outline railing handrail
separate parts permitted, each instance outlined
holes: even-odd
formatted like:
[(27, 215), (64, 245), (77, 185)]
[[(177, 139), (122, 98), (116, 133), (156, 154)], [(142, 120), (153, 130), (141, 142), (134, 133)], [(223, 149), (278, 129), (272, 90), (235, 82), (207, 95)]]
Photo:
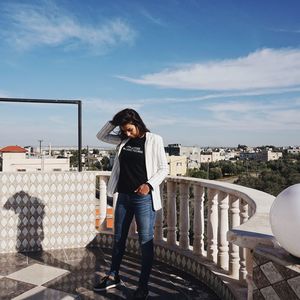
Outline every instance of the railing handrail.
[(172, 176), (168, 176), (167, 179), (178, 182), (186, 181), (191, 184), (199, 184), (200, 186), (228, 193), (244, 200), (254, 209), (254, 214), (248, 221), (235, 228), (228, 231), (227, 236), (229, 241), (239, 246), (252, 249), (259, 244), (268, 244), (273, 245), (277, 243), (272, 233), (269, 221), (269, 212), (275, 197), (267, 193), (254, 189), (235, 184), (211, 180), (186, 177)]

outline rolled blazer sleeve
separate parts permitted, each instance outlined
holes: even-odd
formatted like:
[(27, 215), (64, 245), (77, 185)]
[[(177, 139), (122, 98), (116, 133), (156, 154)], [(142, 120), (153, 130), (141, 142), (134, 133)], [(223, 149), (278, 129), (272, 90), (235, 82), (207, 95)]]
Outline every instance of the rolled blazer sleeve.
[(160, 136), (156, 136), (155, 149), (154, 153), (153, 154), (157, 153), (157, 162), (156, 160), (157, 168), (155, 173), (151, 176), (147, 182), (154, 188), (157, 188), (165, 178), (168, 174), (168, 167), (167, 160), (164, 148), (163, 140)]
[(97, 134), (96, 137), (100, 140), (107, 143), (114, 144), (118, 145), (121, 141), (121, 139), (118, 135), (112, 134), (111, 133), (116, 126), (114, 126), (111, 122), (107, 122), (100, 130)]

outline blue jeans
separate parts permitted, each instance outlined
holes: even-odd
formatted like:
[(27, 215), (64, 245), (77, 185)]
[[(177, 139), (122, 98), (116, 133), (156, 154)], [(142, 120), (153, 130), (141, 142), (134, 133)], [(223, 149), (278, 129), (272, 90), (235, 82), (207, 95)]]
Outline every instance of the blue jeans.
[(155, 212), (152, 207), (152, 198), (151, 194), (143, 196), (134, 193), (132, 194), (126, 194), (120, 193), (116, 204), (114, 226), (115, 231), (114, 238), (114, 244), (112, 254), (112, 262), (110, 270), (110, 274), (118, 274), (119, 272), (121, 262), (124, 254), (129, 228), (134, 215), (135, 217), (142, 256), (142, 264), (139, 282), (140, 285), (147, 285), (152, 267), (153, 259), (153, 240), (155, 216)]

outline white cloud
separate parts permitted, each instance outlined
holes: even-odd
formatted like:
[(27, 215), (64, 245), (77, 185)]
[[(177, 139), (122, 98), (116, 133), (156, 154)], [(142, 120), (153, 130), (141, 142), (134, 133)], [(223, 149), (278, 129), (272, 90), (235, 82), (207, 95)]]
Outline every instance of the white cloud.
[(143, 9), (140, 10), (141, 15), (142, 15), (148, 20), (152, 23), (159, 26), (164, 26), (165, 28), (165, 24), (161, 19), (156, 17), (150, 13), (150, 12), (143, 8)]
[(121, 110), (127, 108), (131, 108), (136, 110), (140, 109), (143, 105), (142, 103), (128, 102), (118, 102), (114, 100), (95, 98), (91, 99), (91, 98), (84, 103), (87, 109), (94, 111), (98, 111), (102, 113), (107, 114), (111, 117), (116, 113)]
[(125, 76), (117, 76), (120, 78), (135, 83), (145, 85), (153, 85), (158, 87), (184, 89), (223, 91), (230, 90), (276, 89), (281, 88), (295, 87), (300, 85), (300, 49), (263, 49), (252, 53), (245, 57), (240, 57), (235, 59), (231, 59), (186, 65), (171, 69), (167, 69), (157, 73), (143, 75), (138, 78), (133, 78)]
[(104, 21), (100, 24), (94, 25), (88, 24), (84, 24), (79, 21), (73, 16), (63, 11), (51, 2), (42, 2), (39, 6), (20, 4), (9, 5), (1, 7), (4, 12), (9, 24), (6, 28), (2, 26), (1, 33), (11, 44), (20, 49), (29, 49), (38, 46), (62, 46), (66, 49), (72, 49), (81, 46), (85, 47), (97, 53), (102, 53), (108, 48), (117, 46), (122, 43), (132, 43), (136, 36), (136, 32), (124, 21), (118, 18), (113, 18), (108, 21)]
[(300, 109), (300, 99), (292, 99), (288, 100), (279, 100), (275, 101), (275, 100), (268, 102), (260, 102), (256, 100), (248, 101), (232, 101), (213, 104), (209, 104), (205, 106), (201, 105), (201, 109), (205, 109), (214, 112), (232, 112), (245, 113), (273, 111), (278, 111), (285, 110), (289, 107), (293, 107), (299, 109)]

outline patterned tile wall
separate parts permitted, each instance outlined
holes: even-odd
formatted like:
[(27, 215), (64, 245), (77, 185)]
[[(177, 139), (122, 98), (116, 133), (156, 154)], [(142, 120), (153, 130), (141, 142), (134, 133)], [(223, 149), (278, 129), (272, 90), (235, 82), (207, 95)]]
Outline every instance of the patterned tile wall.
[(285, 266), (277, 263), (271, 260), (268, 255), (264, 256), (261, 250), (258, 254), (255, 250), (253, 256), (254, 263), (253, 274), (254, 287), (253, 298), (255, 300), (266, 300), (270, 299), (275, 300), (300, 300), (300, 273), (285, 267)]
[(66, 248), (83, 247), (89, 243), (95, 236), (95, 190), (96, 172), (58, 172), (56, 173), (0, 173), (0, 253), (22, 251), (34, 251), (44, 249), (57, 249)]

